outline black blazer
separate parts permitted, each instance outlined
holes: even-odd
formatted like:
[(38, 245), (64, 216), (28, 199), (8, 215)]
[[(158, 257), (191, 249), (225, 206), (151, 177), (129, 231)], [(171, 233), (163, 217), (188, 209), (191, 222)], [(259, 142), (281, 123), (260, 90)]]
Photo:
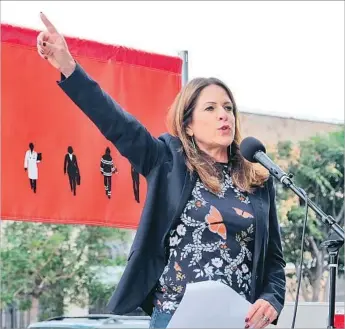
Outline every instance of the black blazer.
[[(128, 263), (116, 290), (108, 303), (108, 311), (117, 314), (124, 314), (132, 311), (139, 306), (151, 315), (153, 308), (152, 299), (155, 286), (162, 272), (167, 260), (166, 239), (168, 232), (178, 219), (186, 204), (196, 181), (196, 173), (190, 175), (187, 170), (183, 154), (180, 150), (182, 145), (179, 139), (168, 134), (164, 134), (158, 138), (153, 137), (138, 120), (129, 113), (125, 111), (101, 89), (99, 85), (77, 64), (75, 71), (66, 80), (63, 75), (59, 85), (66, 94), (89, 118), (106, 138), (115, 145), (121, 154), (128, 159), (138, 173), (142, 174), (147, 179), (147, 192), (145, 204), (135, 238), (128, 257)], [(258, 189), (249, 197), (254, 209), (256, 221), (255, 247), (253, 259), (252, 293), (251, 301), (262, 298), (270, 302), (280, 314), (283, 307), (285, 295), (285, 275), (284, 271), (285, 263), (283, 258), (280, 233), (275, 202), (275, 192), (272, 176), (262, 187)]]
[(72, 161), (68, 153), (65, 155), (64, 164), (64, 174), (67, 171), (68, 174), (72, 176), (76, 176), (79, 171), (76, 155), (72, 154)]

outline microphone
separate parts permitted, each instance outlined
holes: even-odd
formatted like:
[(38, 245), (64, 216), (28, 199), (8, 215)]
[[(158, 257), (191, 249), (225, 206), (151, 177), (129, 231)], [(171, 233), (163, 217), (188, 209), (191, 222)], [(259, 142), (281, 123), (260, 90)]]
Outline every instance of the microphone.
[(241, 142), (240, 147), (240, 151), (243, 157), (248, 161), (254, 163), (259, 163), (265, 167), (270, 173), (282, 183), (284, 184), (290, 182), (285, 182), (287, 178), (292, 178), (292, 175), (286, 173), (266, 155), (266, 149), (264, 145), (257, 139), (253, 137), (247, 137)]
[(320, 216), (322, 222), (328, 226), (335, 231), (342, 241), (344, 241), (344, 231), (342, 227), (338, 224), (332, 216), (326, 214), (314, 203), (307, 197), (305, 191), (294, 184), (292, 180), (293, 174), (287, 174), (266, 155), (266, 148), (260, 141), (253, 137), (247, 137), (241, 142), (240, 147), (240, 152), (244, 158), (250, 162), (255, 163), (259, 163), (265, 167), (268, 171), (286, 187), (292, 190), (298, 197), (306, 202), (310, 208), (314, 210), (316, 214)]

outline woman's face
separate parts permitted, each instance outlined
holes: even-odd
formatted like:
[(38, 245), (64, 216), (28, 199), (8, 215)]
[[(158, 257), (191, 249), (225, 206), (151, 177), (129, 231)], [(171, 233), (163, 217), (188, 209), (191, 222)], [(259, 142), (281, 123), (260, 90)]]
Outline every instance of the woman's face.
[(187, 129), (187, 134), (194, 137), (195, 141), (201, 149), (208, 150), (218, 148), (227, 148), (233, 142), (235, 134), (235, 118), (233, 110), (233, 105), (229, 96), (223, 88), (217, 85), (210, 85), (203, 89), (198, 98), (192, 116), (192, 120)]

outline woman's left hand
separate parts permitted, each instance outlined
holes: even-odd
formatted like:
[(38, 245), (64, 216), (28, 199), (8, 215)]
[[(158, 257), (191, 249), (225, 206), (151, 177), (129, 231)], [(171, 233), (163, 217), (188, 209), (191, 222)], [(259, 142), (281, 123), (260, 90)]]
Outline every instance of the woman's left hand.
[(246, 324), (245, 328), (264, 328), (271, 323), (277, 318), (278, 314), (274, 307), (268, 302), (267, 301), (262, 299), (258, 299), (250, 308), (246, 318)]

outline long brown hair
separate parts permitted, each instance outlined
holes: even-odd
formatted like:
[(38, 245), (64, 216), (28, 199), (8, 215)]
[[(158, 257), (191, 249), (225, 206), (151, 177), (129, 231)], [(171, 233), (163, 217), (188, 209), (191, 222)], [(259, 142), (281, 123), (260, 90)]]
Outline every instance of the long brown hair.
[(233, 105), (233, 109), (235, 118), (235, 135), (232, 143), (228, 150), (231, 175), (234, 185), (241, 190), (252, 193), (254, 188), (262, 185), (268, 176), (267, 171), (257, 169), (254, 165), (243, 158), (240, 152), (239, 147), (242, 140), (240, 132), (240, 125), (237, 106), (231, 91), (222, 81), (216, 78), (196, 78), (187, 83), (176, 97), (174, 102), (169, 110), (167, 121), (168, 130), (170, 134), (179, 138), (183, 146), (181, 150), (185, 155), (187, 168), (191, 173), (195, 170), (198, 174), (201, 180), (208, 190), (216, 194), (221, 191), (221, 176), (214, 160), (194, 144), (192, 139), (187, 133), (186, 129), (192, 119), (192, 115), (196, 105), (199, 95), (206, 86), (215, 85), (222, 87), (227, 93)]

